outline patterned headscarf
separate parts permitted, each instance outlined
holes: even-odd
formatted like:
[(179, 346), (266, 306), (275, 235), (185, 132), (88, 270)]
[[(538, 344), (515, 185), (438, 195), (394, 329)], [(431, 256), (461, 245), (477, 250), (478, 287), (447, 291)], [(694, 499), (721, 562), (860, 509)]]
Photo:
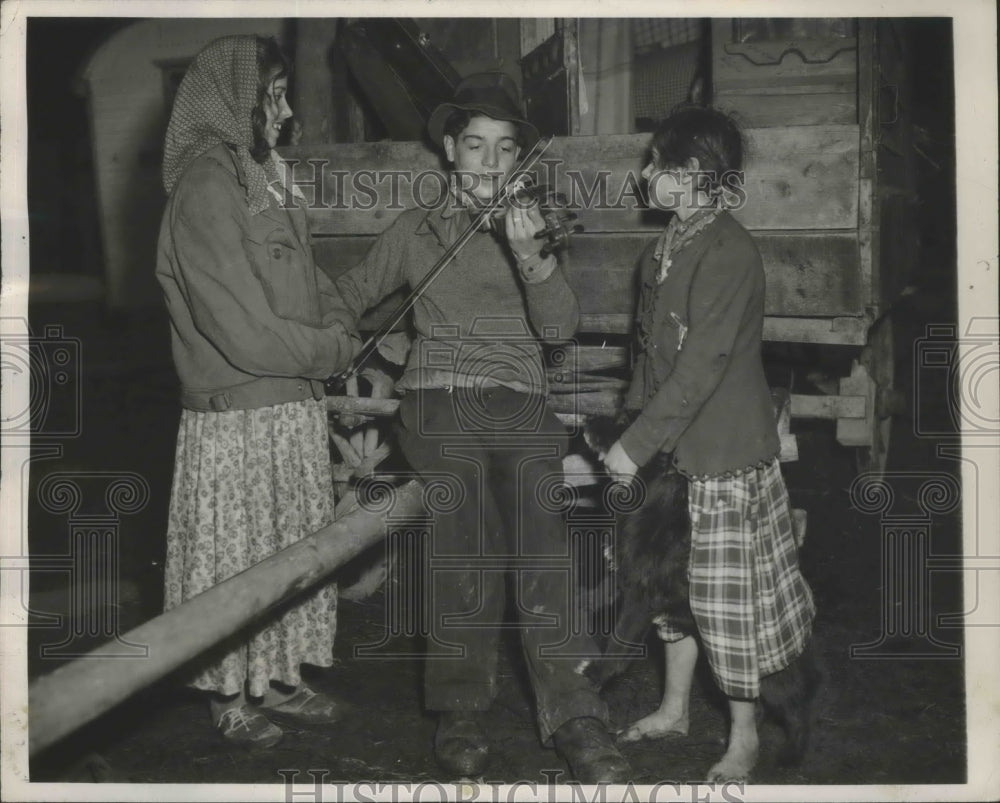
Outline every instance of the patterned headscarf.
[(165, 189), (169, 194), (184, 170), (192, 160), (221, 143), (234, 146), (245, 175), (248, 205), (253, 215), (268, 207), (268, 184), (279, 179), (273, 159), (268, 159), (263, 166), (251, 158), (250, 149), (254, 142), (251, 114), (257, 103), (258, 73), (256, 36), (224, 36), (213, 41), (200, 51), (188, 69), (178, 89), (166, 135), (162, 175)]

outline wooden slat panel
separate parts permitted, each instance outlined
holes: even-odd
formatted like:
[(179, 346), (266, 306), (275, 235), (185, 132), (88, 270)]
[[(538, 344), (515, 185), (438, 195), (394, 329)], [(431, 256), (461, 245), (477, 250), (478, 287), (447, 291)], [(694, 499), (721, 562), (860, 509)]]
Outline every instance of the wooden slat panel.
[(802, 318), (769, 316), (764, 318), (763, 339), (769, 342), (782, 342), (861, 346), (867, 342), (867, 332), (870, 322), (866, 317)]
[(782, 129), (748, 129), (747, 198), (745, 205), (734, 214), (749, 229), (785, 230), (808, 229), (853, 229), (857, 227), (858, 170), (859, 150), (857, 125), (841, 126), (794, 126)]
[(292, 164), (294, 179), (306, 197), (312, 234), (378, 234), (388, 226), (400, 212), (421, 202), (430, 203), (439, 195), (444, 179), (444, 165), (440, 158), (421, 142), (342, 143), (330, 146), (292, 147), (281, 149), (282, 156)]
[[(579, 296), (583, 313), (625, 313), (631, 315), (634, 309), (634, 270), (639, 254), (649, 241), (648, 235), (580, 235), (572, 241), (568, 260), (570, 281)], [(321, 237), (314, 240), (314, 253), (317, 262), (328, 275), (335, 279), (358, 263), (364, 257), (375, 237)], [(446, 281), (447, 272), (440, 277)]]
[(836, 395), (832, 396), (824, 396), (793, 394), (791, 398), (791, 412), (793, 416), (800, 418), (807, 418), (833, 420), (849, 418), (854, 419), (864, 419), (866, 414), (867, 399), (863, 396)]
[[(837, 316), (860, 315), (863, 311), (859, 257), (856, 239), (853, 234), (824, 232), (794, 233), (759, 232), (754, 235), (764, 263), (767, 280), (765, 314), (788, 316)], [(570, 282), (578, 296), (582, 312), (589, 315), (633, 314), (637, 297), (636, 276), (637, 260), (651, 238), (643, 234), (588, 234), (577, 235), (571, 242), (568, 261)], [(315, 244), (317, 262), (334, 278), (351, 267), (364, 256), (373, 238), (357, 237), (318, 238)], [(387, 313), (394, 305), (382, 303)]]
[[(854, 235), (841, 233), (813, 233), (789, 234), (768, 232), (753, 235), (764, 261), (767, 284), (765, 311), (768, 315), (799, 316), (833, 316), (860, 315), (863, 311), (858, 250)], [(571, 253), (570, 280), (580, 300), (582, 313), (632, 314), (637, 296), (635, 267), (642, 250), (649, 241), (649, 237), (632, 234), (585, 234), (575, 238)]]
[[(748, 151), (746, 203), (735, 215), (750, 229), (790, 230), (809, 229), (851, 229), (857, 227), (858, 159), (858, 128), (853, 124), (746, 129)], [(441, 189), (444, 175), (439, 158), (419, 142), (361, 143), (283, 150), (285, 157), (296, 160), (295, 177), (311, 202), (310, 221), (315, 235), (381, 233), (403, 209), (431, 201)], [(579, 222), (590, 232), (651, 231), (664, 224), (663, 216), (642, 206), (640, 174), (649, 138), (646, 134), (557, 138), (547, 152), (538, 178), (566, 195), (571, 205), (579, 210)]]
[[(861, 346), (865, 345), (870, 320), (867, 316), (822, 318), (809, 318), (765, 316), (763, 324), (763, 340), (769, 342), (779, 342)], [(632, 330), (633, 314), (583, 314), (581, 318), (580, 331), (607, 334), (628, 334)]]
[[(857, 226), (858, 158), (858, 130), (856, 125), (793, 126), (783, 129), (747, 129), (746, 202), (734, 215), (750, 230), (851, 229)], [(579, 221), (588, 232), (654, 231), (664, 224), (664, 215), (641, 206), (638, 193), (645, 191), (640, 175), (649, 136), (624, 135), (613, 137), (582, 137), (561, 141), (551, 149), (561, 164), (551, 167), (557, 188), (566, 194), (572, 207), (579, 208)]]
[(766, 314), (792, 316), (831, 315), (835, 316), (860, 315), (864, 310), (862, 295), (858, 246), (854, 235), (826, 233), (792, 234), (758, 233), (753, 236), (762, 255), (767, 279), (765, 307)]
[(722, 110), (734, 115), (746, 125), (763, 128), (768, 126), (785, 127), (789, 120), (794, 120), (797, 126), (855, 123), (857, 116), (857, 99), (855, 91), (851, 92), (797, 95), (793, 94), (768, 95), (760, 94), (744, 94), (717, 96), (715, 105)]
[[(857, 249), (853, 237), (848, 234), (760, 234), (754, 236), (761, 251), (768, 277), (767, 313), (790, 315), (815, 314), (860, 314)], [(634, 307), (635, 289), (634, 269), (641, 252), (650, 239), (645, 235), (578, 235), (570, 253), (570, 279), (581, 298), (582, 312), (597, 314), (630, 313)], [(334, 279), (363, 259), (374, 238), (368, 237), (318, 238), (314, 247), (318, 264)], [(816, 313), (817, 294), (826, 311)]]
[(576, 344), (561, 347), (562, 353), (558, 362), (559, 368), (568, 367), (573, 374), (583, 371), (596, 371), (622, 367), (628, 363), (628, 349), (618, 346), (588, 346)]

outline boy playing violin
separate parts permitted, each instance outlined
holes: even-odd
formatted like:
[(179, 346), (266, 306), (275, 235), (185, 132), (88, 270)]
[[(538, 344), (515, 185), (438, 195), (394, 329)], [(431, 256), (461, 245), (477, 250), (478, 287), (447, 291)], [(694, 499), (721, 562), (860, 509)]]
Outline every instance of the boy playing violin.
[[(572, 338), (579, 320), (578, 302), (555, 255), (541, 256), (543, 242), (533, 236), (545, 226), (538, 208), (514, 204), (504, 217), (504, 236), (478, 231), (412, 306), (416, 339), (397, 389), (402, 392), (398, 440), (406, 460), (427, 482), (445, 477), (456, 495), (450, 504), (433, 509), (432, 562), (449, 565), (430, 574), (429, 632), (424, 677), (425, 706), (440, 715), (433, 749), (444, 770), (459, 776), (478, 776), (487, 768), (489, 745), (482, 721), (497, 691), (498, 641), (504, 618), (507, 574), (516, 598), (521, 645), (536, 700), (542, 742), (554, 744), (579, 782), (626, 782), (630, 769), (607, 732), (607, 707), (578, 670), (581, 656), (597, 654), (589, 636), (569, 632), (570, 589), (565, 525), (539, 490), (560, 476), (568, 439), (564, 427), (545, 404), (546, 380), (539, 339), (554, 343)], [(500, 72), (471, 75), (458, 85), (453, 100), (436, 107), (428, 123), (429, 134), (450, 162), (449, 189), (435, 209), (408, 209), (377, 240), (364, 260), (336, 283), (355, 320), (395, 289), (416, 286), (503, 185), (522, 152), (537, 143), (539, 132), (523, 118), (514, 82)]]

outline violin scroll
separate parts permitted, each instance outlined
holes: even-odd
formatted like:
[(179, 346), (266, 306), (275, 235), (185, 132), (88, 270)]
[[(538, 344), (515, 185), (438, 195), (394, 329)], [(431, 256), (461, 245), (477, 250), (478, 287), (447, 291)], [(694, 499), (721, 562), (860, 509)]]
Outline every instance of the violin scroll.
[(570, 235), (584, 232), (584, 227), (578, 223), (568, 228), (569, 223), (577, 218), (576, 213), (560, 210), (543, 210), (543, 218), (546, 224), (545, 228), (535, 234), (535, 239), (547, 239), (546, 244), (541, 248), (540, 254), (543, 258), (554, 252), (562, 249), (568, 246)]

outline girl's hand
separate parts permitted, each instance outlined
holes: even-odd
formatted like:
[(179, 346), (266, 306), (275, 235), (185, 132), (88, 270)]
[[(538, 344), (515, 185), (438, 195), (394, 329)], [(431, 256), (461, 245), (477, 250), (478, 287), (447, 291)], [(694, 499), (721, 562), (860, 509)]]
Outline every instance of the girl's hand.
[(628, 483), (638, 470), (637, 464), (633, 462), (621, 445), (617, 440), (611, 447), (603, 458), (603, 462), (607, 471), (614, 480)]
[(534, 235), (546, 227), (537, 203), (526, 210), (515, 203), (504, 215), (505, 231), (508, 243), (514, 255), (520, 263), (538, 255), (544, 245), (544, 239), (535, 239)]

